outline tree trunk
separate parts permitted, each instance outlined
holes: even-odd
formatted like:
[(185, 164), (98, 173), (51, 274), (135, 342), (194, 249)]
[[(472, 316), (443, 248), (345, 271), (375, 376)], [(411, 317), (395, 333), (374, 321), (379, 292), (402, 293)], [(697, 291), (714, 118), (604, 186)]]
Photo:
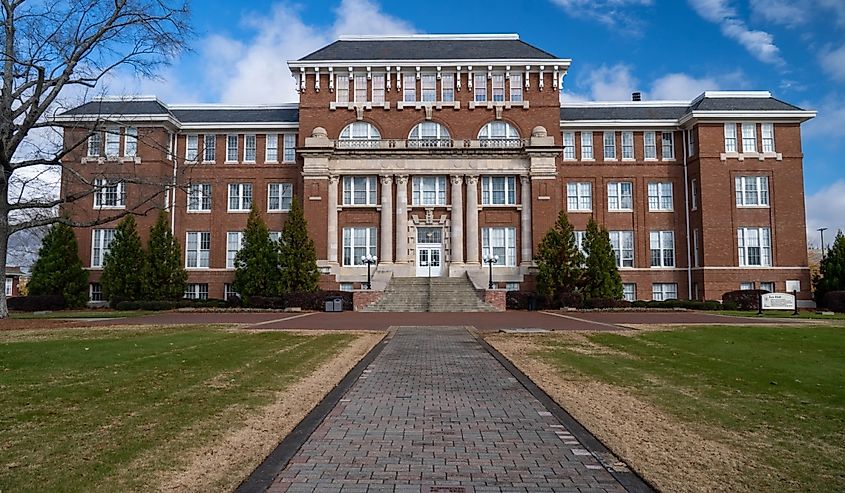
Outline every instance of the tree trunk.
[[(2, 205), (2, 210), (0, 210), (0, 271), (3, 276), (3, 288), (0, 292), (0, 319), (8, 318), (8, 312), (5, 288), (6, 259), (7, 253), (9, 231), (8, 214), (5, 205)], [(0, 194), (2, 194), (2, 202), (5, 203), (7, 192), (7, 188), (4, 183), (0, 188)]]

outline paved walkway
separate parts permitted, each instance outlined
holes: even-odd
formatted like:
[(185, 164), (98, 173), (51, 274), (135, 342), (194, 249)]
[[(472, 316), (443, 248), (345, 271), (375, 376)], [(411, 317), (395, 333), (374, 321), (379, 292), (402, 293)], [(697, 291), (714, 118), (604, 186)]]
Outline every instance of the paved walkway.
[(411, 492), (415, 493), (550, 492), (620, 492), (625, 490), (588, 450), (463, 328), (439, 328), (435, 330), (417, 327), (399, 329), (383, 350), (292, 459), (267, 491), (276, 492)]

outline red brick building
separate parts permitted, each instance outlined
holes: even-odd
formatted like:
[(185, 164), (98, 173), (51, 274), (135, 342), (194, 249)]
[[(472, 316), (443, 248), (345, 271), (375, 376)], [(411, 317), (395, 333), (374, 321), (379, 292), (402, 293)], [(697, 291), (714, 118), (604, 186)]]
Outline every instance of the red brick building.
[[(75, 217), (89, 219), (123, 207), (161, 207), (172, 211), (172, 228), (182, 243), (189, 280), (188, 296), (224, 297), (233, 278), (232, 264), (251, 205), (262, 211), (271, 231), (280, 231), (292, 199), (302, 200), (326, 286), (357, 290), (368, 275), (361, 255), (377, 255), (379, 279), (410, 276), (469, 276), (479, 285), (486, 284), (485, 256), (498, 256), (493, 276), (500, 289), (532, 286), (535, 248), (563, 209), (581, 236), (591, 216), (609, 229), (628, 299), (718, 299), (726, 291), (751, 287), (809, 294), (800, 125), (815, 114), (774, 98), (767, 92), (707, 92), (692, 101), (651, 101), (560, 103), (560, 90), (570, 62), (526, 43), (514, 35), (345, 37), (289, 65), (298, 83), (299, 103), (271, 106), (167, 105), (153, 98), (96, 99), (57, 117), (69, 148), (79, 144), (64, 160), (75, 172), (63, 175), (63, 194), (82, 192), (85, 180), (100, 180), (101, 190), (64, 210)], [(92, 299), (99, 297), (99, 270), (114, 227), (108, 224), (77, 231), (84, 264), (91, 270)], [(140, 220), (142, 237), (155, 217), (151, 213)], [(88, 138), (88, 130), (95, 121), (105, 129)]]

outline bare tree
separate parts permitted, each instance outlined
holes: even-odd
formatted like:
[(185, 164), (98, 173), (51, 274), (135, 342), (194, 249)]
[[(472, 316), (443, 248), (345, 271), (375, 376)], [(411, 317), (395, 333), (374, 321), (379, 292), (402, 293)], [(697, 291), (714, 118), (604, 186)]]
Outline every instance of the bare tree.
[[(9, 236), (16, 232), (62, 222), (75, 226), (90, 226), (107, 222), (129, 213), (141, 213), (155, 206), (154, 200), (173, 182), (148, 183), (150, 192), (121, 211), (114, 211), (82, 224), (56, 214), (57, 209), (89, 197), (103, 187), (99, 182), (85, 178), (62, 164), (62, 159), (83, 144), (92, 133), (104, 131), (109, 115), (94, 121), (88, 120), (72, 138), (59, 138), (61, 132), (53, 128), (50, 118), (68, 96), (84, 102), (108, 77), (130, 74), (150, 77), (182, 51), (191, 32), (188, 22), (188, 6), (186, 1), (144, 0), (0, 0), (4, 25), (0, 38), (3, 49), (0, 102), (0, 164), (3, 170), (0, 183), (0, 272), (5, 272)], [(45, 176), (50, 174), (70, 176), (74, 184), (71, 191), (55, 194), (55, 185), (44, 190)], [(8, 315), (4, 291), (0, 290), (0, 319)], [(132, 181), (132, 176), (121, 179)]]

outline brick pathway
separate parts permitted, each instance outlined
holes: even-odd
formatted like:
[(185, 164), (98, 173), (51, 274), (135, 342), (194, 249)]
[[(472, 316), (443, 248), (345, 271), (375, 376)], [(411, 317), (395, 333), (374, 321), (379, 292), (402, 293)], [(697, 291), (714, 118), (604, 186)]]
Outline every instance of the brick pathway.
[(292, 459), (268, 491), (275, 492), (468, 492), (615, 492), (626, 491), (581, 444), (464, 329), (455, 327), (432, 330), (421, 328), (400, 328), (383, 350)]

